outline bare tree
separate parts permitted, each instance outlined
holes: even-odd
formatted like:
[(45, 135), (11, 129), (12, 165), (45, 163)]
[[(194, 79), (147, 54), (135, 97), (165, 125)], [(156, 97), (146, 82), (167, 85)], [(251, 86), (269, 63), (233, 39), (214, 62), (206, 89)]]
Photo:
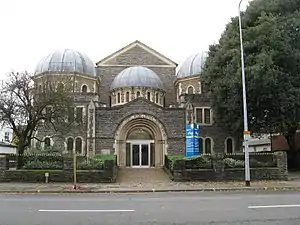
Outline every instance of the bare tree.
[[(67, 121), (68, 109), (72, 108), (74, 102), (72, 93), (73, 89), (72, 77), (64, 76), (52, 76), (36, 77), (34, 78), (26, 72), (16, 73), (13, 72), (9, 74), (7, 81), (3, 81), (0, 90), (0, 125), (11, 127), (18, 141), (17, 146), (18, 154), (23, 155), (25, 149), (30, 146), (32, 139), (37, 138), (33, 135), (39, 126), (47, 126), (47, 129), (51, 129), (55, 131), (56, 135), (63, 135), (71, 125), (72, 121)], [(18, 161), (18, 166), (22, 165), (22, 156)]]

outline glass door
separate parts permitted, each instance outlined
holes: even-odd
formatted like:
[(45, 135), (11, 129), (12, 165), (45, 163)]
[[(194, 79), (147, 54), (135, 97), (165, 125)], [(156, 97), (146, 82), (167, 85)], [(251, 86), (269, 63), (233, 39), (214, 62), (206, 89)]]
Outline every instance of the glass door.
[(149, 167), (149, 144), (142, 144), (140, 145), (141, 157), (141, 166), (145, 167)]
[(132, 144), (132, 167), (139, 167), (140, 165), (140, 145), (138, 144)]
[(146, 143), (148, 144), (136, 143), (138, 144), (132, 144), (131, 147), (131, 152), (132, 150), (131, 157), (131, 163), (132, 167), (150, 167), (150, 144)]

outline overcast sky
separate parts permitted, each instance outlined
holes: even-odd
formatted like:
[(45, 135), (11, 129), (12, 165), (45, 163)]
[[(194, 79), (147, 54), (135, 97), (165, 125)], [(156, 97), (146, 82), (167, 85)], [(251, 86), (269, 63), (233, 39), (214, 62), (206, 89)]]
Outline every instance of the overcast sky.
[[(13, 69), (17, 71), (26, 70), (33, 72), (36, 65), (41, 58), (59, 48), (71, 48), (85, 53), (95, 62), (134, 41), (139, 40), (178, 63), (180, 63), (191, 54), (207, 50), (209, 45), (217, 42), (230, 18), (238, 15), (238, 0), (6, 0), (0, 0), (0, 77)], [(246, 7), (248, 0), (244, 0), (242, 10)]]

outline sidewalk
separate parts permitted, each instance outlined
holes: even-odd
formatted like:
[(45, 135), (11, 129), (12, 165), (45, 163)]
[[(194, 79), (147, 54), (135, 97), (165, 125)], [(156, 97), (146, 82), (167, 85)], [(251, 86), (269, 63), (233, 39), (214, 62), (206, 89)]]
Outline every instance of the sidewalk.
[(185, 192), (200, 191), (204, 192), (206, 191), (210, 192), (217, 191), (300, 191), (300, 180), (293, 180), (289, 181), (254, 181), (251, 183), (251, 187), (245, 187), (244, 182), (191, 182), (179, 183), (175, 182), (163, 183), (150, 183), (136, 184), (124, 183), (102, 184), (77, 184), (78, 190), (73, 190), (73, 184), (69, 183), (51, 183), (47, 184), (25, 183), (0, 183), (0, 193), (135, 193), (158, 192)]

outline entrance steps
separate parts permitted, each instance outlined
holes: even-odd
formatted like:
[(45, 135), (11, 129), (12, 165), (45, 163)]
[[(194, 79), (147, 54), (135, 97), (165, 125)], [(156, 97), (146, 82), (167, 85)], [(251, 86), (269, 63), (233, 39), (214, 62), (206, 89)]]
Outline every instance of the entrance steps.
[(153, 185), (157, 184), (170, 183), (170, 180), (166, 173), (164, 172), (162, 168), (120, 168), (118, 173), (118, 177), (117, 182), (122, 184), (126, 184), (130, 185), (130, 184), (134, 185), (145, 184), (153, 184)]

